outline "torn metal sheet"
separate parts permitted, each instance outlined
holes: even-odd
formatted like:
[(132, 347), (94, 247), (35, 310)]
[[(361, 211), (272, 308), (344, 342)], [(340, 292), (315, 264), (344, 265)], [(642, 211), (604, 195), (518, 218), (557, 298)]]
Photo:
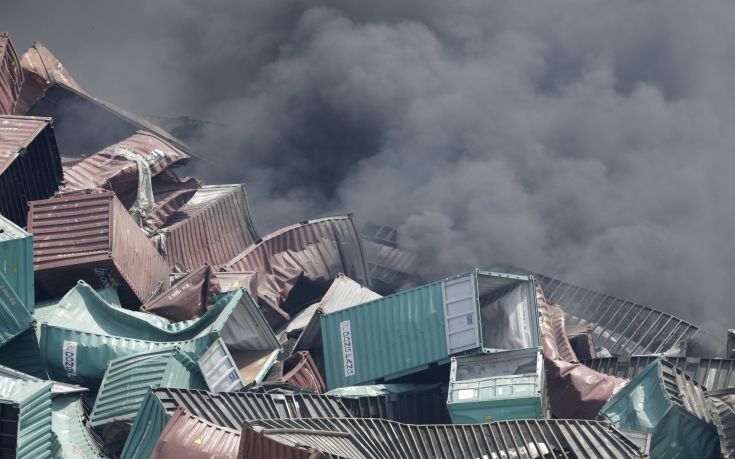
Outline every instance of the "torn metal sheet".
[(209, 280), (211, 273), (211, 268), (205, 265), (187, 275), (157, 297), (141, 306), (141, 310), (167, 319), (174, 322), (198, 318), (206, 312), (209, 287)]
[(706, 400), (706, 392), (699, 384), (683, 372), (664, 360), (659, 359), (652, 363), (611, 399), (607, 403), (600, 411), (600, 416), (621, 428), (651, 433), (651, 458), (694, 458), (717, 457), (720, 448), (718, 436)]
[(565, 326), (565, 333), (573, 351), (578, 360), (596, 358), (596, 353), (592, 329), (591, 325), (581, 324)]
[(369, 287), (370, 283), (361, 243), (350, 215), (311, 220), (283, 228), (267, 236), (225, 264), (225, 271), (258, 271), (259, 304), (266, 308), (266, 314), (270, 324), (274, 327), (284, 322), (293, 314), (319, 299), (327, 290), (336, 276), (341, 272), (360, 283)]
[(220, 426), (193, 415), (180, 407), (173, 415), (162, 432), (152, 452), (151, 459), (181, 458), (196, 459), (209, 459), (213, 458), (230, 459), (237, 459), (240, 442), (240, 429), (231, 429)]
[(49, 381), (29, 381), (10, 378), (0, 376), (0, 423), (2, 423), (3, 440), (0, 446), (0, 456), (5, 457), (11, 457), (27, 459), (34, 459), (44, 457), (51, 457), (51, 450), (53, 441), (52, 426), (52, 404), (51, 391), (53, 383)]
[(28, 218), (28, 230), (34, 234), (34, 255), (36, 282), (47, 298), (62, 296), (81, 279), (96, 288), (112, 286), (117, 288), (123, 307), (136, 308), (143, 303), (160, 287), (166, 288), (169, 284), (169, 267), (146, 236), (112, 192), (105, 191), (73, 193), (46, 200), (31, 202)]
[(40, 42), (35, 42), (29, 49), (24, 52), (20, 58), (20, 63), (23, 75), (23, 82), (14, 113), (18, 115), (25, 115), (33, 104), (40, 99), (48, 88), (57, 83), (63, 84), (70, 88), (83, 92), (77, 83), (58, 59)]
[(556, 417), (571, 419), (595, 419), (600, 409), (612, 396), (623, 388), (627, 380), (597, 372), (579, 363), (565, 334), (564, 313), (559, 306), (546, 299), (539, 286), (536, 291), (537, 300), (542, 316), (541, 332), (545, 367), (551, 411)]
[(735, 458), (735, 388), (713, 391), (708, 391), (707, 396), (708, 405), (720, 439), (720, 450), (724, 458)]
[[(294, 353), (276, 365), (268, 378), (274, 378), (281, 382), (315, 393), (323, 393), (327, 389), (317, 366), (308, 351), (300, 351)], [(272, 374), (275, 370), (276, 375)]]
[(33, 266), (33, 240), (32, 235), (0, 215), (0, 274), (4, 275), (7, 282), (15, 292), (27, 310), (32, 313), (35, 303), (35, 290)]
[[(684, 372), (709, 390), (717, 390), (735, 387), (735, 359), (731, 359), (696, 357), (665, 357), (668, 362)], [(580, 361), (585, 365), (597, 371), (622, 378), (633, 379), (649, 365), (661, 356), (648, 356), (632, 356), (627, 359), (616, 357), (604, 357)]]
[(560, 305), (567, 316), (567, 324), (583, 323), (591, 325), (595, 340), (595, 345), (606, 349), (613, 355), (628, 356), (636, 354), (667, 354), (673, 356), (679, 356), (686, 347), (686, 343), (694, 337), (698, 330), (696, 326), (670, 314), (630, 301), (587, 289), (540, 274), (535, 274), (546, 296), (549, 300)]
[(61, 459), (93, 459), (107, 457), (103, 454), (95, 434), (88, 425), (81, 398), (76, 395), (68, 395), (55, 398), (52, 403), (52, 430), (54, 434), (54, 445), (51, 457)]
[(3, 274), (0, 271), (0, 346), (4, 345), (25, 331), (31, 328), (33, 321), (33, 317), (14, 290)]
[(251, 217), (244, 185), (237, 184), (204, 186), (184, 205), (168, 218), (162, 232), (158, 237), (161, 245), (167, 254), (166, 259), (171, 267), (179, 263), (191, 271), (205, 264), (216, 266), (223, 265), (252, 244), (258, 239)]
[(0, 33), (0, 115), (9, 115), (13, 114), (21, 89), (23, 82), (23, 73), (21, 69), (19, 58), (7, 32)]
[(177, 408), (182, 407), (192, 414), (215, 424), (232, 429), (239, 429), (243, 422), (248, 420), (278, 418), (347, 417), (351, 414), (337, 398), (320, 395), (302, 394), (285, 395), (281, 394), (267, 394), (248, 392), (233, 392), (213, 393), (205, 391), (159, 388), (149, 391), (136, 417), (120, 458), (134, 458), (149, 457), (162, 430)]
[(0, 347), (0, 364), (20, 372), (31, 375), (42, 380), (47, 380), (49, 376), (41, 358), (39, 345), (36, 332), (36, 326), (33, 327), (17, 336)]
[[(79, 394), (90, 391), (87, 388), (76, 385), (63, 383), (55, 381), (51, 381), (53, 384), (51, 391), (51, 396), (53, 397), (70, 395), (71, 394)], [(39, 378), (5, 366), (0, 366), (0, 376), (7, 378), (20, 380), (23, 381), (48, 382), (43, 378)]]
[(63, 178), (60, 156), (50, 118), (43, 118), (12, 116), (0, 116), (0, 213), (18, 226), (25, 226), (27, 218), (27, 201), (45, 199), (54, 195), (58, 190)]
[(453, 425), (414, 425), (376, 419), (274, 419), (245, 422), (242, 431), (251, 430), (272, 440), (288, 445), (298, 445), (304, 448), (313, 448), (331, 457), (368, 458), (394, 458), (439, 457), (449, 459), (479, 458), (568, 457), (601, 458), (642, 458), (643, 454), (636, 445), (607, 423), (595, 421), (540, 420), (505, 421), (483, 424)]

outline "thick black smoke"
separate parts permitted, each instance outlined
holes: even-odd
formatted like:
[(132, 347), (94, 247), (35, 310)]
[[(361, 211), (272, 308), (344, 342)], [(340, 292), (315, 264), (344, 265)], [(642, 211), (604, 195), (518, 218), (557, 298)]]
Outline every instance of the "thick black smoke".
[(724, 340), (723, 327), (735, 324), (728, 287), (735, 276), (735, 154), (735, 6), (730, 2), (560, 0), (544, 1), (322, 1), (224, 2), (209, 2), (61, 2), (18, 2), (1, 10), (0, 29), (11, 30), (20, 49), (39, 39), (57, 54), (86, 90), (140, 114), (192, 116), (225, 124), (230, 128), (213, 127), (193, 144), (204, 158), (195, 173), (209, 181), (246, 181), (261, 231), (321, 214), (350, 210), (359, 218), (401, 227), (401, 245), (419, 252), (425, 277), (436, 278), (471, 266), (507, 262), (650, 303), (714, 330), (716, 340)]

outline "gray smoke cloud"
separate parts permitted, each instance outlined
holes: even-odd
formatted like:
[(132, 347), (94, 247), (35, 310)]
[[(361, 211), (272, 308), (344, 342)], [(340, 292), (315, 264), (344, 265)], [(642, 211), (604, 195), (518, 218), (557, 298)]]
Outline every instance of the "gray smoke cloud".
[(87, 91), (139, 114), (183, 115), (219, 122), (191, 143), (202, 159), (192, 172), (210, 182), (241, 181), (247, 183), (260, 232), (310, 217), (352, 210), (358, 218), (400, 227), (402, 246), (420, 253), (422, 275), (430, 280), (473, 266), (511, 263), (650, 304), (707, 327), (715, 341), (724, 341), (724, 327), (734, 324), (728, 284), (735, 275), (735, 208), (735, 154), (735, 6), (730, 2), (558, 0), (477, 2), (473, 0), (404, 2), (311, 1), (219, 2), (19, 2), (2, 8), (0, 28), (11, 31), (20, 49), (38, 38), (57, 54)]

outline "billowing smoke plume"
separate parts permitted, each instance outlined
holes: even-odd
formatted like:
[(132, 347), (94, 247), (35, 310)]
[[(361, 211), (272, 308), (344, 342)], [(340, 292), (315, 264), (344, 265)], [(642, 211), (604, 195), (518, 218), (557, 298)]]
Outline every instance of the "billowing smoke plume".
[(209, 129), (192, 145), (204, 159), (194, 172), (210, 182), (241, 181), (247, 182), (261, 232), (306, 218), (340, 211), (354, 211), (358, 219), (399, 226), (402, 246), (419, 252), (424, 276), (433, 279), (465, 268), (504, 262), (537, 270), (654, 305), (713, 329), (717, 340), (725, 338), (720, 329), (735, 322), (728, 289), (735, 275), (735, 38), (735, 6), (730, 2), (558, 0), (546, 1), (283, 1), (265, 2), (140, 2), (81, 2), (75, 9), (67, 2), (19, 2), (2, 10), (0, 28), (12, 31), (20, 49), (38, 38), (57, 54), (87, 90), (137, 113), (190, 116), (226, 124)]

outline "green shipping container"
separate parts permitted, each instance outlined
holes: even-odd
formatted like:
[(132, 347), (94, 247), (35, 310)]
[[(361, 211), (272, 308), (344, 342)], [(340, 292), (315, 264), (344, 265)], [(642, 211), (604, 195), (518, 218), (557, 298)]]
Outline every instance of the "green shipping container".
[(601, 410), (600, 415), (620, 429), (636, 430), (651, 433), (651, 444), (650, 455), (652, 459), (661, 458), (674, 459), (719, 457), (719, 438), (706, 402), (705, 391), (696, 381), (667, 361), (659, 359), (650, 364), (619, 392), (611, 398)]
[(7, 281), (4, 274), (0, 273), (0, 346), (6, 344), (32, 326), (33, 318), (30, 313), (25, 308), (15, 291)]
[(51, 381), (26, 381), (14, 378), (0, 376), (0, 422), (2, 426), (2, 441), (0, 445), (0, 457), (10, 457), (34, 459), (51, 456), (53, 438), (52, 429), (52, 405), (51, 392), (53, 384)]
[(548, 419), (548, 404), (543, 363), (543, 356), (541, 347), (521, 350), (505, 351), (474, 356), (452, 358), (449, 391), (447, 403), (452, 422), (456, 424), (479, 423), (504, 420), (527, 419)]
[(533, 276), (498, 273), (476, 270), (321, 316), (321, 323), (325, 370), (329, 389), (350, 386), (380, 383), (423, 370), (431, 365), (449, 362), (450, 356), (491, 351), (534, 348), (539, 346), (539, 317), (535, 293), (535, 282)]
[(33, 312), (35, 301), (33, 260), (33, 246), (32, 235), (0, 215), (0, 271), (5, 277), (7, 281), (18, 296), (28, 312)]

